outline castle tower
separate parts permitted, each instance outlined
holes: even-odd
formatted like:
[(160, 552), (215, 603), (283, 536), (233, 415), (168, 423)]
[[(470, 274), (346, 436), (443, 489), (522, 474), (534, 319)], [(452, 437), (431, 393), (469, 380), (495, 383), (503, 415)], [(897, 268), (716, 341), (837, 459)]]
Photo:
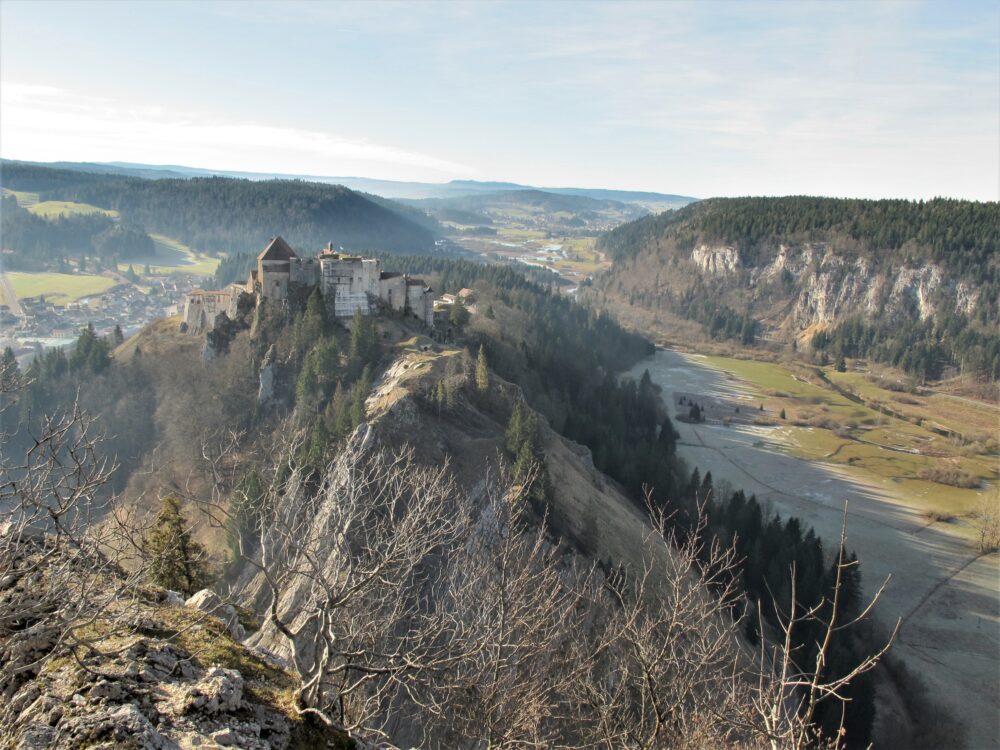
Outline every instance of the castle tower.
[(279, 236), (273, 239), (257, 257), (257, 281), (260, 285), (261, 298), (281, 303), (287, 299), (291, 263), (297, 260), (297, 256), (290, 246)]

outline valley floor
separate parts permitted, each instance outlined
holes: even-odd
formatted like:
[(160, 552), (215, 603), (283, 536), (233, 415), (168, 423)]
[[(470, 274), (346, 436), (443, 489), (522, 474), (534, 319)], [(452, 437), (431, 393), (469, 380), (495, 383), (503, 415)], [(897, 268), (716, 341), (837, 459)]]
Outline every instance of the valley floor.
[[(903, 621), (894, 652), (925, 680), (932, 694), (967, 728), (969, 749), (997, 747), (1000, 739), (1000, 555), (980, 555), (974, 544), (972, 528), (965, 520), (935, 521), (927, 516), (926, 498), (910, 497), (910, 485), (883, 482), (860, 466), (797, 458), (792, 428), (764, 426), (745, 422), (728, 425), (676, 422), (682, 458), (703, 473), (711, 471), (717, 487), (722, 480), (753, 494), (783, 516), (794, 515), (815, 528), (829, 550), (835, 548), (843, 519), (845, 501), (848, 508), (848, 546), (860, 557), (866, 590), (872, 594), (887, 576), (892, 576), (876, 613), (887, 625), (899, 618)], [(676, 394), (742, 403), (741, 413), (757, 411), (763, 393), (759, 386), (722, 369), (723, 362), (661, 349), (634, 367), (630, 374), (637, 378), (647, 369), (673, 416), (687, 413)]]

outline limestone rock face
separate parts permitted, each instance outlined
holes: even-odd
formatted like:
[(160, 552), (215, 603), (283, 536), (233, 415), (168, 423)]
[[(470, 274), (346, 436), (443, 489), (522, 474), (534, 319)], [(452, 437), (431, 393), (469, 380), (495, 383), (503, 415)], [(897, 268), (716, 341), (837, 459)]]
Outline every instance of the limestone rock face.
[(845, 320), (859, 318), (891, 326), (935, 319), (949, 310), (974, 318), (984, 302), (973, 278), (960, 276), (943, 263), (901, 253), (865, 249), (847, 240), (767, 243), (745, 246), (702, 241), (691, 248), (676, 238), (649, 244), (635, 256), (617, 261), (613, 269), (600, 277), (584, 295), (603, 303), (679, 313), (678, 304), (698, 283), (711, 290), (712, 296), (736, 310), (748, 310), (769, 332), (768, 338), (787, 339), (815, 326), (836, 325)]
[(185, 702), (186, 709), (212, 714), (237, 710), (240, 706), (242, 701), (244, 682), (242, 676), (238, 671), (219, 667), (214, 667), (207, 673), (206, 677), (188, 691)]
[(221, 745), (258, 750), (283, 750), (291, 745), (291, 730), (287, 718), (272, 707), (245, 700), (243, 675), (237, 670), (217, 666), (205, 669), (195, 665), (193, 656), (173, 645), (142, 637), (122, 657), (101, 664), (102, 677), (77, 669), (53, 671), (26, 684), (12, 699), (0, 722), (0, 743), (26, 750), (49, 748), (68, 750), (83, 747), (138, 750), (174, 750), (187, 747)]
[(259, 387), (256, 401), (258, 406), (262, 408), (270, 405), (274, 396), (275, 360), (276, 355), (273, 343), (266, 353), (259, 372)]
[[(223, 746), (254, 750), (280, 750), (304, 746), (350, 748), (348, 737), (331, 727), (307, 725), (285, 699), (294, 692), (297, 678), (254, 654), (232, 637), (244, 635), (233, 608), (210, 591), (197, 592), (188, 608), (176, 593), (150, 587), (128, 588), (122, 597), (116, 572), (97, 574), (86, 566), (87, 594), (98, 600), (103, 616), (87, 619), (87, 636), (96, 647), (92, 652), (80, 647), (73, 659), (67, 644), (54, 634), (57, 624), (40, 606), (34, 611), (35, 621), (25, 628), (0, 627), (0, 673), (0, 748), (71, 750), (168, 750)], [(13, 590), (21, 603), (46, 594), (48, 565), (71, 570), (76, 561), (42, 535), (25, 535), (9, 551), (8, 558), (18, 562), (0, 581), (0, 604), (23, 616), (25, 605), (11, 606)], [(254, 690), (245, 690), (244, 671), (253, 681)]]
[(731, 246), (724, 246), (712, 247), (703, 244), (698, 246), (692, 251), (691, 260), (705, 273), (711, 275), (727, 275), (735, 272), (740, 263), (739, 254), (736, 248)]
[(185, 602), (187, 606), (220, 618), (225, 624), (231, 636), (237, 640), (242, 640), (246, 635), (244, 627), (239, 621), (238, 613), (232, 605), (226, 603), (214, 592), (209, 589), (204, 589), (196, 593)]

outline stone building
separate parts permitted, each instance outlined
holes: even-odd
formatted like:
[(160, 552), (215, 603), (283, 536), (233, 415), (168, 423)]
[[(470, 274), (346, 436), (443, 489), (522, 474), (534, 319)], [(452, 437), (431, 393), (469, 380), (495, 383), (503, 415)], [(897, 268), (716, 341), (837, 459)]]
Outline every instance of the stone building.
[(378, 314), (379, 308), (408, 313), (433, 328), (433, 291), (420, 279), (397, 273), (382, 272), (380, 260), (336, 252), (331, 243), (315, 258), (300, 258), (281, 237), (274, 237), (257, 258), (257, 267), (251, 271), (245, 285), (233, 285), (222, 291), (196, 290), (188, 295), (185, 305), (184, 319), (190, 331), (199, 331), (212, 324), (215, 314), (225, 311), (233, 318), (240, 291), (280, 306), (287, 303), (290, 289), (319, 287), (330, 311), (338, 318), (350, 318), (359, 310), (364, 315)]
[(231, 318), (235, 316), (237, 302), (240, 294), (245, 291), (245, 287), (237, 284), (232, 284), (222, 290), (209, 290), (195, 289), (188, 293), (185, 302), (183, 312), (183, 320), (187, 331), (194, 333), (202, 332), (212, 327), (218, 313), (224, 312)]

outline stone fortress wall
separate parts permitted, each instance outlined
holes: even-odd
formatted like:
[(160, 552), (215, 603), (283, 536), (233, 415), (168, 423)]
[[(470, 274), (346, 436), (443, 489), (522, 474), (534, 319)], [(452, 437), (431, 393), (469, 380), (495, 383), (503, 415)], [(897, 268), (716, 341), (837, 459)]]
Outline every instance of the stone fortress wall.
[(382, 272), (380, 260), (335, 252), (331, 243), (315, 258), (300, 258), (281, 237), (275, 237), (257, 257), (257, 266), (250, 274), (245, 284), (232, 284), (222, 290), (193, 290), (185, 300), (184, 323), (189, 332), (200, 332), (211, 328), (218, 313), (225, 311), (230, 318), (234, 317), (240, 295), (245, 293), (279, 306), (287, 304), (290, 286), (319, 287), (330, 311), (338, 318), (350, 318), (358, 311), (363, 315), (377, 314), (380, 309), (409, 313), (430, 327), (434, 326), (434, 292), (420, 279), (397, 273)]

